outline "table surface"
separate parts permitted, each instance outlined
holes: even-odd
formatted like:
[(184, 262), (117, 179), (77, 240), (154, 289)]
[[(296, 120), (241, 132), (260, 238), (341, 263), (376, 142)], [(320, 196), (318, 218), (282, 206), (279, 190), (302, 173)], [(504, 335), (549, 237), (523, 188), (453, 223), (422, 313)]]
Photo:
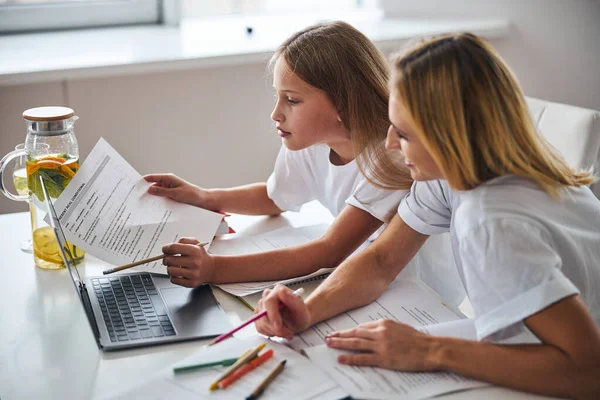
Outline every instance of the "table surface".
[[(35, 267), (32, 255), (21, 251), (18, 244), (30, 236), (29, 213), (0, 214), (0, 251), (4, 255), (1, 268), (4, 278), (0, 280), (0, 396), (1, 400), (22, 399), (91, 399), (117, 392), (138, 382), (142, 383), (151, 372), (186, 358), (196, 349), (207, 342), (202, 340), (105, 353), (98, 349), (84, 311), (66, 269), (48, 271)], [(254, 217), (235, 215), (228, 218), (229, 224), (241, 235), (251, 235), (289, 226), (301, 226), (333, 221), (331, 215), (316, 202), (306, 204), (300, 213), (287, 212), (278, 217)], [(496, 387), (446, 395), (445, 399), (509, 398), (520, 399), (533, 399), (541, 397)], [(252, 313), (238, 301), (219, 289), (214, 289), (215, 296), (234, 324), (249, 317)], [(83, 276), (99, 275), (109, 265), (87, 254), (85, 261), (79, 268)], [(247, 327), (242, 335), (254, 334), (253, 327)]]

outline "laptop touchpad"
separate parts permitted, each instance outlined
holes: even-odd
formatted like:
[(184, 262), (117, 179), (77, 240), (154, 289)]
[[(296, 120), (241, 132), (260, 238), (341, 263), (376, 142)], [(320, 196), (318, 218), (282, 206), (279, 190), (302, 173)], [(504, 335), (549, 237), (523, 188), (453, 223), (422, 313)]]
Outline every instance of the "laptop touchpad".
[(231, 324), (226, 314), (220, 307), (216, 301), (208, 285), (204, 285), (194, 289), (190, 289), (181, 287), (163, 288), (160, 290), (178, 335), (200, 337), (210, 337), (219, 335), (231, 329)]

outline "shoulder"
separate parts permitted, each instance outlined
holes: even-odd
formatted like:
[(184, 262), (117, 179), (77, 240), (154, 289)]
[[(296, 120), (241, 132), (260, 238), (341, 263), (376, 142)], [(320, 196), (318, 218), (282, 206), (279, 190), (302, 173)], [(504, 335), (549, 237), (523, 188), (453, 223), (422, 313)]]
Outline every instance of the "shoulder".
[(557, 206), (556, 201), (538, 185), (534, 182), (528, 179), (515, 176), (504, 176), (485, 183), (472, 190), (455, 192), (458, 199), (454, 215), (457, 233), (469, 231), (479, 226), (484, 226), (489, 228), (493, 225), (500, 224), (504, 220), (509, 221), (511, 226), (518, 226), (523, 225), (536, 226), (541, 229), (544, 210), (551, 210)]

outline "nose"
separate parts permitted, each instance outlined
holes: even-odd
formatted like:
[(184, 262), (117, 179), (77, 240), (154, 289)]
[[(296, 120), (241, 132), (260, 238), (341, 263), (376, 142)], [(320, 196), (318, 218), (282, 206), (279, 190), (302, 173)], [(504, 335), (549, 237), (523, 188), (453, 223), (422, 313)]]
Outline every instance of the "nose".
[(279, 122), (283, 122), (283, 115), (280, 110), (280, 100), (278, 99), (273, 110), (271, 114), (271, 119), (274, 121)]
[(385, 144), (385, 148), (388, 150), (396, 149), (401, 150), (401, 146), (399, 138), (396, 136), (393, 130), (393, 126), (391, 124), (388, 129)]

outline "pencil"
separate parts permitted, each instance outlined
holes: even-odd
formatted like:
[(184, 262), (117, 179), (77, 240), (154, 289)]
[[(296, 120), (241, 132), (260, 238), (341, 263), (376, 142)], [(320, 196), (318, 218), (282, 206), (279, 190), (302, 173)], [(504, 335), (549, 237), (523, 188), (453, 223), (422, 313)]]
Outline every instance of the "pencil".
[[(214, 339), (209, 345), (210, 346), (218, 343), (232, 336), (236, 332), (240, 330), (246, 326), (267, 315), (267, 311), (264, 310), (245, 321), (235, 328), (230, 331), (223, 334)], [(299, 296), (303, 295), (304, 289), (300, 288), (293, 292), (294, 295)], [(280, 304), (280, 308), (284, 305)]]
[(233, 296), (236, 298), (243, 304), (252, 311), (255, 311), (255, 308), (246, 300), (241, 296)]
[[(167, 256), (166, 254), (160, 255), (144, 259), (128, 264), (116, 267), (111, 269), (105, 270), (102, 272), (104, 276), (105, 275), (120, 271), (147, 263), (155, 261), (160, 260)], [(208, 242), (202, 242), (195, 245), (200, 247), (204, 246), (208, 244)]]
[(180, 367), (173, 368), (173, 372), (177, 374), (178, 373), (193, 371), (199, 369), (206, 368), (214, 366), (229, 366), (235, 363), (239, 358), (230, 358), (223, 360), (205, 363), (189, 365)]
[(218, 385), (220, 381), (226, 378), (235, 372), (239, 368), (247, 363), (255, 357), (266, 345), (263, 343), (254, 348), (247, 351), (229, 368), (216, 380), (210, 385), (209, 389), (212, 391), (218, 389)]
[(261, 396), (264, 391), (267, 387), (281, 372), (286, 364), (287, 360), (283, 360), (280, 364), (277, 365), (256, 389), (247, 397), (246, 396), (246, 400), (254, 400)]
[(274, 353), (273, 349), (269, 349), (269, 350), (236, 371), (228, 377), (220, 381), (218, 385), (220, 389), (225, 389), (233, 383), (248, 373), (264, 363), (272, 357)]

